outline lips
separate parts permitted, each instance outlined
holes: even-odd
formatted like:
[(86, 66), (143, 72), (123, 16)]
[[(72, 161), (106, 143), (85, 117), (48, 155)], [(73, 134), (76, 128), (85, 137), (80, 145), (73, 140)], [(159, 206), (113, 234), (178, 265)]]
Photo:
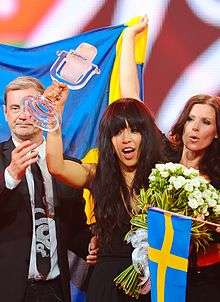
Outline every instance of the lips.
[(19, 124), (21, 123), (17, 124), (16, 125), (16, 126), (23, 127), (33, 126), (34, 125), (30, 123), (26, 124), (28, 123), (24, 124)]
[(191, 142), (195, 142), (194, 143), (199, 141), (199, 137), (197, 136), (192, 136), (194, 135), (190, 136), (189, 135), (189, 139)]
[(125, 159), (130, 160), (128, 159), (132, 159), (135, 153), (135, 148), (131, 147), (126, 147), (122, 149), (122, 153)]

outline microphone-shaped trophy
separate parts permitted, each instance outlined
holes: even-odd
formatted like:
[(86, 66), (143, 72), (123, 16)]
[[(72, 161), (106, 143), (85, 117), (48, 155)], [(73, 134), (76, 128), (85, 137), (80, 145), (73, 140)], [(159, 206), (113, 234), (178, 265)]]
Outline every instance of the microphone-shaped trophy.
[[(81, 43), (75, 50), (65, 51), (60, 51), (57, 53), (58, 57), (50, 69), (50, 73), (51, 79), (64, 84), (68, 86), (69, 89), (73, 90), (77, 90), (83, 88), (91, 78), (93, 75), (101, 73), (98, 66), (92, 63), (97, 53), (96, 47), (90, 44), (86, 43)], [(47, 98), (42, 95), (38, 96), (28, 96), (23, 99), (23, 105), (27, 113), (31, 116), (34, 121), (36, 126), (43, 130), (48, 131), (53, 131), (57, 129), (59, 125), (59, 118), (56, 112), (54, 102)]]

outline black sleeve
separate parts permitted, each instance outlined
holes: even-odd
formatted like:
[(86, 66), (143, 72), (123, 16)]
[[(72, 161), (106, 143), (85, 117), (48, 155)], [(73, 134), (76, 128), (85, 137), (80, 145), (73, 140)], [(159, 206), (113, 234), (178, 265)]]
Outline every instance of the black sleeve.
[(12, 190), (11, 190), (6, 187), (5, 178), (5, 173), (6, 165), (5, 160), (3, 157), (2, 152), (0, 147), (0, 207), (8, 206), (6, 205), (11, 202), (10, 199), (12, 196), (13, 198), (16, 192), (16, 189), (17, 187)]
[(85, 259), (88, 254), (88, 246), (91, 236), (90, 228), (87, 222), (87, 218), (85, 212), (85, 201), (83, 197), (83, 190), (79, 189), (75, 189), (69, 186), (60, 183), (60, 189), (61, 187), (60, 193), (61, 207), (60, 205), (61, 216), (65, 231), (66, 244), (67, 248), (75, 253), (80, 257)]

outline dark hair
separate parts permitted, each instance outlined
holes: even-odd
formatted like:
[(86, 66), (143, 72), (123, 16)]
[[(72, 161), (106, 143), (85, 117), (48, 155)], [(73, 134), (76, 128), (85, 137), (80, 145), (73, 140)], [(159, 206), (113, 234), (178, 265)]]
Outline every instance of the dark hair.
[[(159, 130), (155, 124), (152, 115), (143, 102), (134, 99), (124, 98), (116, 101), (109, 106), (105, 112), (100, 123), (98, 143), (99, 153), (99, 159), (94, 180), (92, 184), (92, 190), (95, 202), (95, 212), (97, 233), (103, 241), (109, 242), (115, 225), (120, 227), (125, 209), (131, 211), (130, 199), (134, 193), (138, 194), (140, 189), (148, 186), (148, 177), (152, 169), (156, 163), (162, 160), (162, 136)], [(111, 138), (121, 130), (126, 128), (128, 123), (130, 128), (141, 133), (142, 138), (140, 148), (140, 153), (132, 186), (130, 193), (120, 168), (117, 156), (114, 151)]]
[(218, 138), (214, 139), (207, 149), (203, 157), (200, 161), (199, 165), (199, 169), (201, 172), (209, 177), (211, 181), (219, 181), (219, 185), (220, 183), (220, 138), (219, 140), (220, 134), (220, 97), (202, 94), (200, 95), (196, 95), (190, 98), (186, 104), (182, 112), (174, 125), (171, 130), (169, 135), (169, 139), (181, 157), (183, 147), (183, 143), (182, 138), (185, 124), (192, 108), (196, 104), (205, 104), (211, 106), (215, 110), (216, 120), (216, 126)]

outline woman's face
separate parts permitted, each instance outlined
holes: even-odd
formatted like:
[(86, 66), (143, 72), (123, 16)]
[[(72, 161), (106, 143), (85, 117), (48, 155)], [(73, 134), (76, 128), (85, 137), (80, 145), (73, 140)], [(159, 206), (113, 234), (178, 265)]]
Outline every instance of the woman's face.
[(119, 162), (120, 165), (123, 170), (128, 171), (135, 170), (140, 155), (141, 133), (131, 129), (127, 123), (127, 127), (121, 130), (115, 135), (111, 138), (114, 150), (118, 158)]
[(216, 118), (215, 110), (212, 106), (205, 104), (195, 104), (192, 108), (190, 112), (187, 120), (185, 124), (182, 138), (184, 146), (189, 150), (197, 152), (205, 151), (207, 147), (211, 144), (214, 138), (217, 137)]

